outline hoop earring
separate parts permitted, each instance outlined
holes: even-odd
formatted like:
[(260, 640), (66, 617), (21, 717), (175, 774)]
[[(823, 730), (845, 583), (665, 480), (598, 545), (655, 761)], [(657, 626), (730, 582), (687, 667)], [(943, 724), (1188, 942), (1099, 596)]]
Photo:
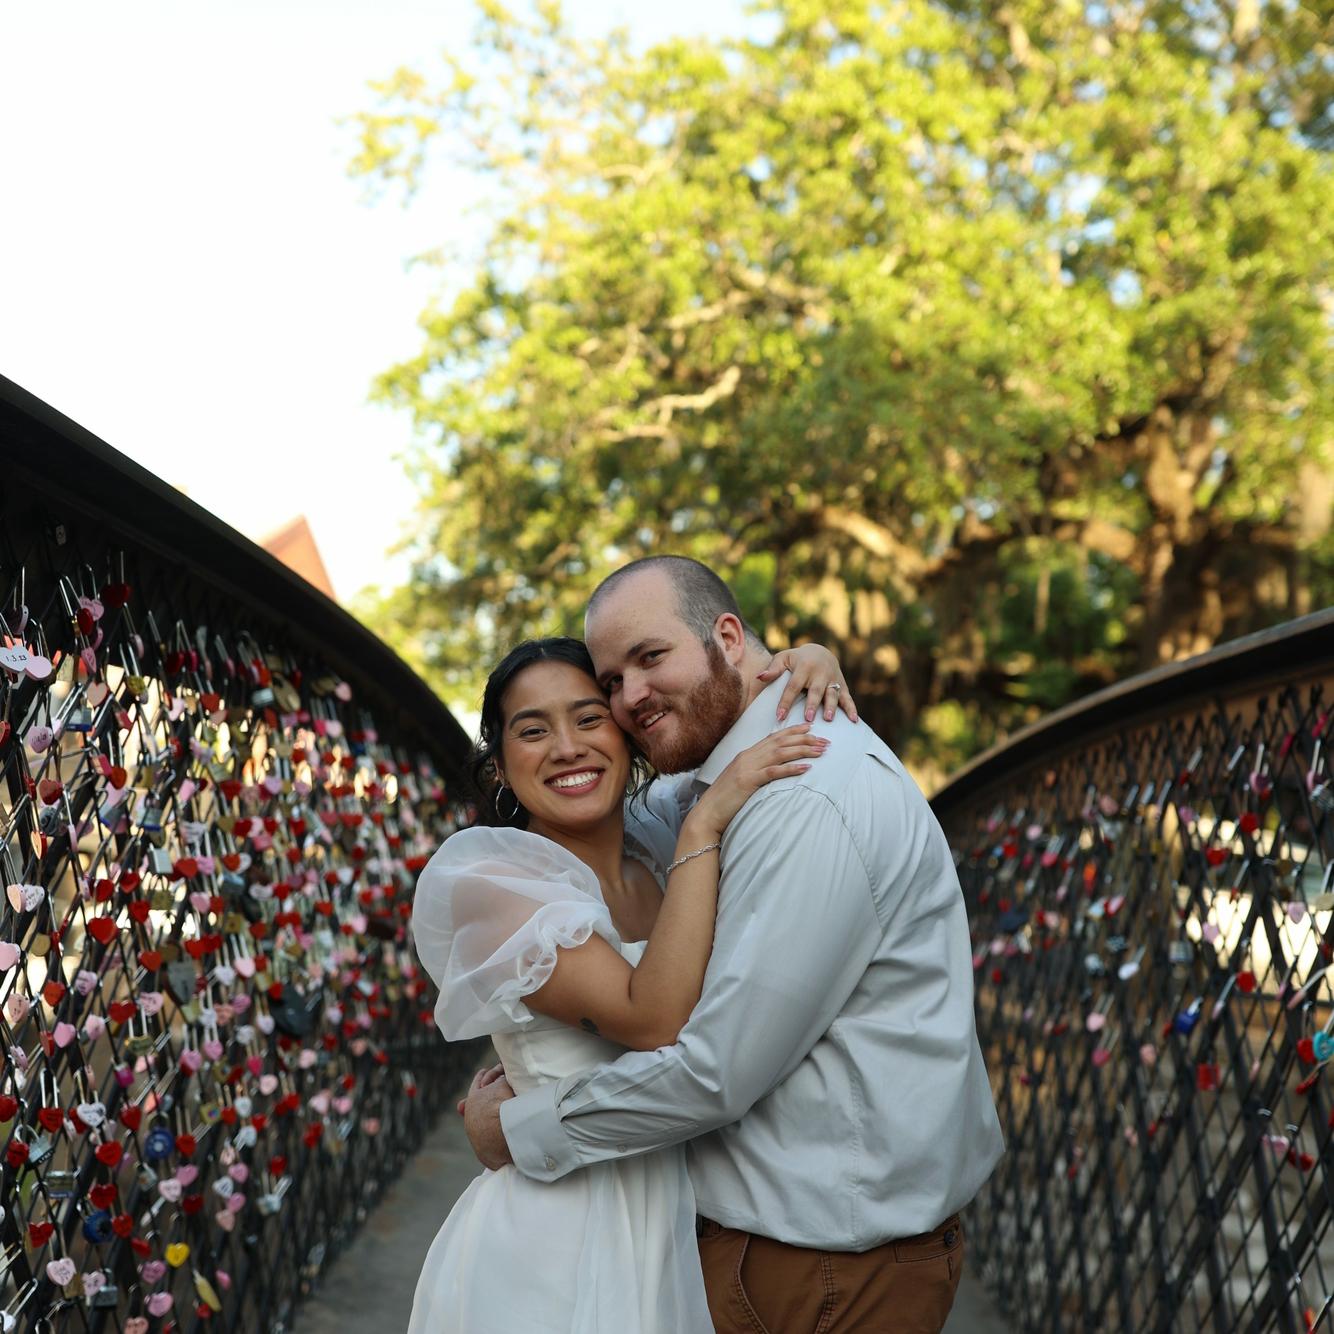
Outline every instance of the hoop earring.
[[(520, 803), (515, 793), (502, 783), (496, 792), (493, 803), (497, 817), (503, 821), (508, 822), (514, 819), (520, 808)], [(509, 790), (514, 801), (514, 809), (507, 814), (503, 812), (500, 807), (501, 794)]]

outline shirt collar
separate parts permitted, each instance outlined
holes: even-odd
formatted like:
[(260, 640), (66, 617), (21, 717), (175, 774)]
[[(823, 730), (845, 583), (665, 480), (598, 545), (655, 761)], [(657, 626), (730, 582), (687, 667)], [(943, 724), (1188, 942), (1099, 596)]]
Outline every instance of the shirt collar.
[(694, 775), (694, 784), (697, 789), (711, 785), (730, 761), (743, 750), (765, 738), (775, 729), (777, 707), (785, 684), (786, 672), (760, 692), (723, 737)]

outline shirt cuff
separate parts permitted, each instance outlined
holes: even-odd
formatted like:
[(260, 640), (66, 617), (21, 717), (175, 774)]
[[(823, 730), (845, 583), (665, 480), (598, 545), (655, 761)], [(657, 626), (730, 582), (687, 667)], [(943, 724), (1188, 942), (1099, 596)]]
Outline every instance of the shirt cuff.
[(501, 1126), (515, 1165), (526, 1177), (545, 1182), (555, 1181), (579, 1166), (579, 1160), (558, 1115), (556, 1104), (558, 1084), (554, 1080), (503, 1102), (500, 1108)]

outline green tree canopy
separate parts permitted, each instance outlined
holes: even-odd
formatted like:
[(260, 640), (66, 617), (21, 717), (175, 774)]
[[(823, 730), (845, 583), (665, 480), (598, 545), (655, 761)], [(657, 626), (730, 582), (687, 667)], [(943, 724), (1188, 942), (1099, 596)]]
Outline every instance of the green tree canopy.
[(579, 632), (584, 598), (606, 571), (648, 550), (692, 553), (734, 577), (746, 609), (774, 644), (815, 636), (842, 653), (862, 708), (892, 741), (944, 764), (1084, 689), (1306, 610), (1329, 558), (1334, 58), (1329, 4), (1147, 0), (766, 0), (749, 41), (676, 41), (637, 53), (622, 36), (580, 41), (551, 2), (515, 13), (487, 2), (472, 62), (388, 79), (378, 109), (362, 116), (357, 171), (413, 185), (438, 149), (462, 151), (498, 188), (476, 273), (455, 300), (424, 312), (421, 353), (382, 375), (377, 392), (415, 415), (422, 500), (413, 580), (381, 609), (381, 623), (438, 682), (471, 682), (509, 641), (530, 632)]

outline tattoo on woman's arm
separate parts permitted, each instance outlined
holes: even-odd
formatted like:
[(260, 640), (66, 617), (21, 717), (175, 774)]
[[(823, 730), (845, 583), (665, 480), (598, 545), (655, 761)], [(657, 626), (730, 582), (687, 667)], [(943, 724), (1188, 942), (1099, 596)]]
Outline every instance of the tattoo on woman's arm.
[(594, 1035), (600, 1036), (599, 1030), (596, 1024), (589, 1018), (585, 1017), (580, 1020), (581, 1027), (586, 1031)]

